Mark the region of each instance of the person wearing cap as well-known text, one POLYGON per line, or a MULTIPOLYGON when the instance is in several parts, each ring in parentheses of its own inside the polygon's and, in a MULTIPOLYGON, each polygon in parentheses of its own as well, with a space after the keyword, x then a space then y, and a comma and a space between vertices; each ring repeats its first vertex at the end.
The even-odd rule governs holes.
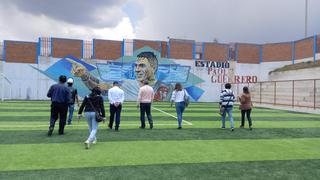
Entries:
POLYGON ((110 110, 109 108, 110 114, 110 118, 108 126, 111 130, 112 129, 114 120, 114 116, 116 116, 115 125, 115 131, 119 131, 120 122, 120 118, 122 107, 122 105, 124 101, 124 92, 123 90, 119 88, 119 83, 116 81, 113 82, 113 87, 108 90, 108 97, 110 105, 110 110))
POLYGON ((47 94, 47 97, 51 98, 51 109, 50 124, 47 136, 51 136, 53 132, 56 120, 57 120, 59 116, 59 135, 63 135, 64 133, 64 129, 66 122, 67 113, 69 100, 70 100, 70 93, 69 89, 65 86, 66 78, 66 76, 62 75, 59 78, 59 83, 52 85, 49 90, 47 94))
POLYGON ((77 89, 74 88, 73 85, 74 82, 72 78, 68 78, 67 82, 68 88, 71 94, 71 97, 69 102, 68 107, 69 114, 67 122, 68 125, 71 125, 73 114, 74 110, 75 102, 76 101, 79 108, 79 103, 77 89))
POLYGON ((145 114, 147 114, 148 122, 149 120, 150 129, 153 129, 153 124, 151 112, 151 104, 153 100, 154 96, 154 91, 152 87, 147 84, 149 84, 147 80, 144 80, 144 85, 139 89, 137 101, 137 107, 139 108, 140 105, 140 118, 141 124, 140 128, 143 129, 145 128, 145 114))

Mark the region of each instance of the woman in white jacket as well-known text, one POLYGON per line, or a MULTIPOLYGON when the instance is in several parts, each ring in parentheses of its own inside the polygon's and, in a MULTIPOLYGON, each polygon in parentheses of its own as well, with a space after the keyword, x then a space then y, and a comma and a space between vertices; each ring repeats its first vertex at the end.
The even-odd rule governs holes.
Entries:
POLYGON ((178 120, 178 129, 182 129, 182 117, 184 110, 186 106, 186 98, 189 98, 189 96, 186 90, 181 87, 183 86, 179 83, 176 83, 175 88, 175 89, 172 94, 171 99, 171 107, 174 101, 175 103, 175 104, 178 120))

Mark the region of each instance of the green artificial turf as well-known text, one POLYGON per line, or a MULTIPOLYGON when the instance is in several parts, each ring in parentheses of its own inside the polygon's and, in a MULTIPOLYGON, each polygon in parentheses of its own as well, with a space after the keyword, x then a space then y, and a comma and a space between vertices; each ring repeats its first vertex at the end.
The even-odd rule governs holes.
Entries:
MULTIPOLYGON (((214 103, 192 103, 186 110, 184 114, 183 130, 177 130, 177 123, 175 109, 165 102, 154 103, 152 113, 155 126, 153 130, 147 129, 139 130, 139 113, 134 102, 126 102, 123 107, 120 129, 120 133, 107 129, 107 124, 100 124, 97 136, 98 142, 88 150, 84 149, 83 143, 88 135, 86 121, 84 117, 79 121, 74 117, 72 126, 66 126, 65 135, 59 136, 55 130, 52 137, 46 136, 49 123, 50 107, 50 101, 6 101, 0 103, 0 179, 317 179, 320 175, 320 119, 319 115, 261 108, 254 108, 252 112, 253 130, 239 129, 240 113, 236 105, 233 112, 236 128, 233 133, 230 129, 220 130, 221 118, 218 114, 218 105, 214 103)), ((108 116, 108 105, 105 103, 106 112, 108 116)))

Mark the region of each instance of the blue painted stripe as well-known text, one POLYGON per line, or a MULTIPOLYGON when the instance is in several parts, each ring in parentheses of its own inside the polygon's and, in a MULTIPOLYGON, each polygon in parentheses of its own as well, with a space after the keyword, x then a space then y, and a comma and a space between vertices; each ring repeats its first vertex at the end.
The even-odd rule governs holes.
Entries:
POLYGON ((205 43, 203 41, 202 46, 202 58, 200 59, 204 60, 204 56, 205 48, 205 43))
POLYGON ((293 41, 292 44, 292 64, 294 64, 295 58, 295 41, 293 41))
POLYGON ((263 57, 262 59, 263 55, 263 52, 262 45, 260 45, 259 58, 259 63, 261 64, 263 61, 263 57))
POLYGON ((6 40, 3 41, 3 46, 2 50, 3 51, 2 54, 3 52, 2 56, 4 56, 2 58, 5 63, 6 61, 6 40))
POLYGON ((160 40, 159 42, 159 47, 160 57, 162 57, 162 48, 161 44, 162 44, 160 40))
POLYGON ((314 57, 313 55, 314 61, 315 62, 316 61, 317 47, 317 36, 315 33, 314 38, 314 47, 313 52, 314 50, 314 57))
POLYGON ((37 46, 37 51, 36 64, 40 63, 39 62, 39 58, 41 49, 41 39, 39 36, 37 46))
POLYGON ((84 44, 84 40, 82 40, 82 55, 81 53, 82 60, 84 57, 84 50, 85 52, 84 44))
POLYGON ((95 59, 95 48, 94 50, 95 46, 95 39, 93 39, 92 42, 92 59, 95 59))

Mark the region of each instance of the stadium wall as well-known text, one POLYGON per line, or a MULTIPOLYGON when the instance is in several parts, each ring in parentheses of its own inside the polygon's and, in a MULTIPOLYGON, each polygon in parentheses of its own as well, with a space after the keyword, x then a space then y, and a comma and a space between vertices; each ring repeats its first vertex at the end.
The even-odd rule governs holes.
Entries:
POLYGON ((90 74, 109 87, 113 80, 120 80, 127 93, 127 100, 135 100, 138 89, 134 66, 137 60, 137 55, 142 52, 152 52, 157 58, 159 65, 156 77, 157 100, 169 100, 175 82, 182 82, 192 95, 194 101, 207 102, 218 101, 222 84, 229 82, 240 84, 247 83, 253 85, 258 82, 270 80, 269 72, 285 65, 306 61, 313 61, 320 56, 320 39, 318 35, 298 41, 266 44, 247 44, 243 43, 225 44, 206 42, 200 44, 201 52, 195 47, 200 43, 190 40, 171 39, 167 42, 163 41, 130 40, 117 41, 94 39, 92 43, 92 59, 83 58, 83 52, 88 51, 82 40, 49 38, 50 42, 42 43, 41 38, 36 42, 4 41, 3 45, 1 69, 3 75, 1 82, 1 97, 12 99, 47 99, 46 94, 49 87, 57 81, 57 75, 64 74, 75 79, 81 96, 89 94, 89 87, 78 77, 71 73, 73 68, 77 66, 87 68, 90 74), (201 56, 195 56, 199 52, 201 56))

